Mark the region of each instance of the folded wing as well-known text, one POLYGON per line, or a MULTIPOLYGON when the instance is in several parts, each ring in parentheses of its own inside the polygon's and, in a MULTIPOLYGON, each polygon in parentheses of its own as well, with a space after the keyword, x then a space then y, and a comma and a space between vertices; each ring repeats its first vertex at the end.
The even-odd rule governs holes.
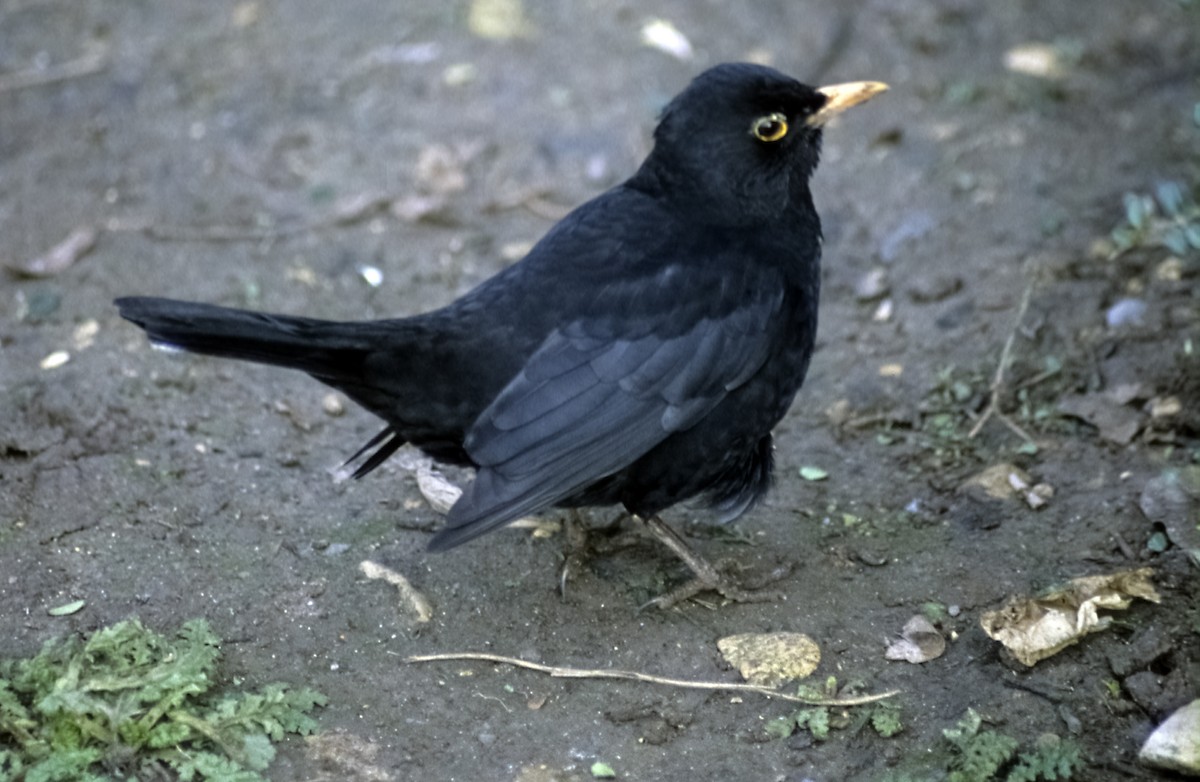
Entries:
POLYGON ((683 333, 672 327, 674 310, 667 305, 653 315, 631 318, 628 338, 612 334, 611 322, 601 329, 584 318, 554 331, 470 429, 464 447, 479 466, 476 478, 449 513, 446 526, 433 539, 429 548, 443 551, 526 515, 545 509, 631 464, 673 433, 695 425, 731 391, 747 381, 765 363, 770 342, 767 331, 783 300, 778 286, 757 286, 751 295, 720 314, 698 319, 683 333))

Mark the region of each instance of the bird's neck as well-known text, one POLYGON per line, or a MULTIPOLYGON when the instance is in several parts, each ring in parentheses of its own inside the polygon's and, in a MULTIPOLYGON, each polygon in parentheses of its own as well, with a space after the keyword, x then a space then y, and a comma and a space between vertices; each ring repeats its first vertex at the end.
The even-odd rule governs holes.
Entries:
POLYGON ((688 214, 689 221, 732 228, 750 228, 800 220, 817 222, 806 171, 793 171, 780 188, 776 198, 764 199, 757 190, 753 195, 739 193, 735 182, 707 178, 706 172, 692 172, 651 155, 624 185, 656 200, 667 207, 688 214))

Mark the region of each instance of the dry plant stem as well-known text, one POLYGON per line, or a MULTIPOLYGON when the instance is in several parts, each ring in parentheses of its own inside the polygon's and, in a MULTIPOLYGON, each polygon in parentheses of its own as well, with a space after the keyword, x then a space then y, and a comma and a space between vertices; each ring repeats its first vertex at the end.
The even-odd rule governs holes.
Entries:
POLYGON ((809 705, 843 707, 858 706, 885 700, 898 694, 900 690, 891 690, 883 693, 845 698, 808 698, 787 694, 761 685, 686 680, 658 676, 631 671, 608 669, 583 669, 544 665, 506 656, 487 653, 445 653, 439 654, 409 656, 404 660, 407 664, 442 661, 483 661, 510 665, 547 674, 556 678, 601 679, 617 679, 638 681, 676 687, 717 691, 751 692, 778 699, 809 705))
POLYGON ((999 400, 1005 384, 1005 371, 1009 363, 1016 336, 1027 312, 1036 278, 1036 271, 1027 264, 1025 270, 1028 277, 1028 281, 1023 293, 1013 325, 1004 344, 990 388, 988 405, 968 434, 969 439, 975 438, 984 425, 991 417, 995 416, 1019 437, 1027 443, 1035 445, 1033 438, 999 409, 999 400))

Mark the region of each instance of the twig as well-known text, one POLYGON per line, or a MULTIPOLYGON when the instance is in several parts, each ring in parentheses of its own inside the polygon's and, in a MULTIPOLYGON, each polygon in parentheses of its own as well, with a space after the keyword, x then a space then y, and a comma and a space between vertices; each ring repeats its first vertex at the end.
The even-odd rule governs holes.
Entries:
POLYGON ((975 438, 984 425, 994 415, 1011 430, 1027 443, 1037 445, 1032 437, 1000 410, 1000 398, 1005 382, 1005 372, 1010 360, 1015 339, 1030 304, 1032 291, 1036 281, 1036 272, 1027 265, 1028 282, 1023 292, 1013 325, 1005 341, 991 384, 988 405, 968 434, 969 439, 975 438))
POLYGON ((557 678, 610 679, 632 680, 683 688, 723 691, 753 692, 769 697, 816 706, 857 706, 880 701, 897 695, 900 690, 891 690, 883 693, 846 698, 818 699, 786 694, 765 686, 749 684, 686 680, 616 669, 583 669, 544 665, 506 656, 487 653, 446 653, 440 654, 410 656, 404 659, 407 664, 441 661, 484 661, 510 665, 547 674, 557 678))
POLYGON ((360 571, 369 579, 376 580, 383 580, 396 587, 401 597, 401 603, 406 606, 415 614, 417 622, 422 623, 428 622, 433 617, 433 609, 427 598, 411 584, 409 580, 402 574, 392 569, 369 560, 363 560, 359 566, 360 571))
POLYGON ((73 60, 41 68, 28 69, 0 75, 0 93, 55 83, 96 73, 105 69, 108 65, 107 49, 101 49, 73 60))

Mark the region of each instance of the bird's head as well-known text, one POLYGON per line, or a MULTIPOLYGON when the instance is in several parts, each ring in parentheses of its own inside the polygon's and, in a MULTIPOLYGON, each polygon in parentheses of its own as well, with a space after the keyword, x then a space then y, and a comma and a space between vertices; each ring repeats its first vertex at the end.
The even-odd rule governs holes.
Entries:
POLYGON ((833 116, 888 89, 880 82, 857 82, 814 89, 769 67, 746 63, 728 63, 705 70, 665 108, 654 136, 655 147, 635 179, 667 192, 686 209, 700 209, 730 222, 751 222, 780 216, 797 199, 808 200, 808 181, 819 159, 823 125, 833 116))

